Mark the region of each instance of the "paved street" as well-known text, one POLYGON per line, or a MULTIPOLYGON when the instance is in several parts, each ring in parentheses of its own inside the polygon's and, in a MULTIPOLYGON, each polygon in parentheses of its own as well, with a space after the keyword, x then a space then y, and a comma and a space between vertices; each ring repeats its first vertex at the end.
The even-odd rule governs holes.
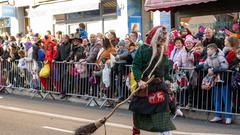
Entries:
MULTIPOLYGON (((93 121, 102 117, 103 115, 108 113, 111 109, 105 109, 99 110, 98 108, 90 107, 86 108, 83 104, 79 104, 61 101, 54 101, 50 100, 46 101, 41 101, 37 99, 32 100, 28 97, 19 96, 11 95, 0 95, 0 131, 0 135, 68 135, 73 134, 73 130, 79 126, 93 121)), ((205 121, 186 119, 182 118, 175 119, 175 123, 177 127, 177 131, 174 131, 174 135, 231 135, 229 134, 240 135, 240 126, 235 125, 227 126, 220 124, 215 124, 209 123, 205 121)), ((107 124, 107 135, 131 135, 131 121, 132 117, 130 112, 125 110, 119 110, 110 120, 107 124)), ((94 135, 104 135, 104 128, 100 128, 94 135)), ((144 132, 143 135, 155 135, 152 133, 144 132)))

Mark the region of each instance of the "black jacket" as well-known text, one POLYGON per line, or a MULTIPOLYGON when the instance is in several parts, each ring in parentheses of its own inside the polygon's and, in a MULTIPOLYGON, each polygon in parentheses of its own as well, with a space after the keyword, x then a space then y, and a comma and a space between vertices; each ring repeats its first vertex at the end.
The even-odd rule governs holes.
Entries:
POLYGON ((8 51, 5 51, 3 55, 0 57, 5 60, 6 60, 10 58, 12 62, 13 61, 20 59, 20 55, 19 57, 18 52, 14 53, 14 54, 12 57, 8 51))
POLYGON ((86 49, 82 46, 73 46, 72 45, 71 50, 69 57, 68 56, 67 61, 74 60, 74 56, 77 55, 78 55, 79 59, 81 59, 85 58, 84 49, 86 49))
POLYGON ((71 45, 68 41, 68 43, 63 44, 58 47, 58 53, 55 59, 57 61, 62 61, 66 60, 67 61, 70 55, 71 49, 71 45))
POLYGON ((220 39, 218 39, 213 36, 209 41, 209 39, 205 39, 203 42, 203 46, 206 47, 210 44, 213 43, 215 43, 218 47, 218 48, 222 50, 224 46, 224 45, 220 39))
POLYGON ((4 51, 2 47, 0 47, 0 57, 3 55, 4 51))

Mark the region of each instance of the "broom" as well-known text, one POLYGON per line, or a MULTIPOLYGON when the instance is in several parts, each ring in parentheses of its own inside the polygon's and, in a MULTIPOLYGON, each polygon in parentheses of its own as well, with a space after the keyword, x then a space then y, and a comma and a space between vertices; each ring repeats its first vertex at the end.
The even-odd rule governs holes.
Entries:
MULTIPOLYGON (((75 132, 75 135, 89 135, 93 133, 99 128, 106 123, 106 122, 114 113, 119 107, 125 103, 131 98, 132 98, 134 94, 138 92, 140 89, 140 87, 139 87, 134 91, 133 91, 129 97, 123 101, 117 104, 113 110, 106 116, 99 120, 94 123, 91 123, 87 125, 79 127, 75 132)), ((146 83, 149 84, 154 78, 154 74, 146 83)))

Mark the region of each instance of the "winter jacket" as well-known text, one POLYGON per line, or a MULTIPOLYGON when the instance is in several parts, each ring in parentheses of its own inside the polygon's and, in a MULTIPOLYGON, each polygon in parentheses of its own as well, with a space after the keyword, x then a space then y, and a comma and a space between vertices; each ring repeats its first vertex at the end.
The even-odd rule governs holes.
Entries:
POLYGON ((88 63, 95 63, 96 61, 97 56, 99 51, 101 47, 101 44, 97 43, 96 42, 94 46, 90 48, 89 54, 86 60, 87 60, 88 63))
POLYGON ((84 39, 88 38, 88 34, 86 30, 82 29, 80 29, 80 38, 84 39))
POLYGON ((206 47, 210 44, 213 43, 215 43, 218 47, 218 48, 222 50, 224 46, 222 42, 220 42, 222 41, 218 39, 213 36, 209 41, 209 39, 205 39, 203 42, 203 46, 206 47))
POLYGON ((97 58, 97 64, 101 65, 102 64, 102 60, 105 59, 106 60, 110 59, 110 54, 112 54, 116 52, 116 49, 113 47, 111 47, 107 49, 102 48, 99 52, 97 58))
POLYGON ((174 64, 177 64, 178 67, 188 67, 190 68, 194 66, 194 56, 192 51, 186 51, 188 50, 184 47, 183 47, 176 57, 176 62, 175 60, 174 64), (189 60, 190 59, 192 60, 189 60))
POLYGON ((4 46, 0 45, 0 58, 2 56, 4 52, 3 47, 4 46))
MULTIPOLYGON (((138 81, 142 79, 142 75, 145 70, 149 64, 150 60, 151 60, 152 52, 152 47, 144 44, 137 49, 136 54, 134 58, 133 63, 132 70, 136 81, 138 81)), ((167 80, 171 81, 171 78, 169 76, 169 72, 170 68, 169 63, 167 56, 168 55, 163 55, 163 58, 161 62, 157 67, 153 73, 154 76, 155 74, 155 77, 162 77, 167 80)))
POLYGON ((65 61, 66 59, 66 62, 69 57, 71 50, 71 46, 70 42, 67 43, 65 43, 59 46, 58 49, 58 53, 55 59, 57 61, 65 61))
POLYGON ((9 52, 8 57, 6 57, 6 60, 10 58, 12 62, 13 61, 18 60, 20 59, 20 55, 19 57, 18 52, 14 53, 12 57, 9 52))
POLYGON ((56 50, 54 50, 54 46, 53 46, 46 48, 45 55, 45 61, 46 61, 50 63, 53 61, 56 56, 54 55, 56 50))
POLYGON ((231 51, 228 51, 225 53, 225 57, 229 65, 229 67, 231 67, 233 63, 233 61, 235 57, 236 54, 235 53, 233 50, 229 50, 231 51))
POLYGON ((129 54, 128 49, 126 48, 119 48, 117 51, 117 55, 119 56, 120 60, 116 61, 116 63, 125 63, 128 61, 126 60, 129 54))
POLYGON ((204 63, 204 69, 213 68, 213 72, 215 73, 219 73, 227 70, 229 66, 228 62, 227 61, 224 56, 224 54, 219 48, 218 51, 214 54, 212 55, 214 56, 208 56, 208 57, 204 63))
POLYGON ((232 66, 231 65, 230 70, 237 70, 237 68, 239 72, 240 70, 240 59, 238 59, 235 57, 233 61, 232 66))
POLYGON ((74 56, 77 54, 79 54, 79 58, 80 57, 79 59, 82 59, 85 58, 84 49, 86 49, 82 46, 78 45, 79 46, 72 46, 72 47, 69 57, 68 56, 67 61, 74 60, 74 56))
POLYGON ((177 59, 177 57, 182 48, 179 48, 181 49, 174 48, 172 52, 171 51, 170 59, 169 60, 173 61, 175 63, 177 59))
POLYGON ((38 57, 37 61, 44 61, 45 57, 45 53, 43 49, 39 48, 38 51, 38 57))
POLYGON ((203 51, 201 54, 199 54, 195 52, 193 53, 194 57, 194 65, 199 65, 199 64, 204 62, 207 58, 207 50, 206 49, 204 50, 203 51))

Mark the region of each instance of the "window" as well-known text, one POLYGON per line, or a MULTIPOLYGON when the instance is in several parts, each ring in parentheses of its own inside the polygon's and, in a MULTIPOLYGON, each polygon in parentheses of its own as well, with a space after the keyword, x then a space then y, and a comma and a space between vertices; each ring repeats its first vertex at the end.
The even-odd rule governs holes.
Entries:
POLYGON ((180 25, 187 27, 192 33, 194 35, 199 32, 199 27, 202 26, 205 28, 207 27, 211 27, 214 28, 217 35, 221 33, 228 34, 226 35, 233 34, 240 34, 240 12, 235 12, 233 13, 229 13, 212 15, 200 16, 190 17, 186 17, 180 18, 180 25))

